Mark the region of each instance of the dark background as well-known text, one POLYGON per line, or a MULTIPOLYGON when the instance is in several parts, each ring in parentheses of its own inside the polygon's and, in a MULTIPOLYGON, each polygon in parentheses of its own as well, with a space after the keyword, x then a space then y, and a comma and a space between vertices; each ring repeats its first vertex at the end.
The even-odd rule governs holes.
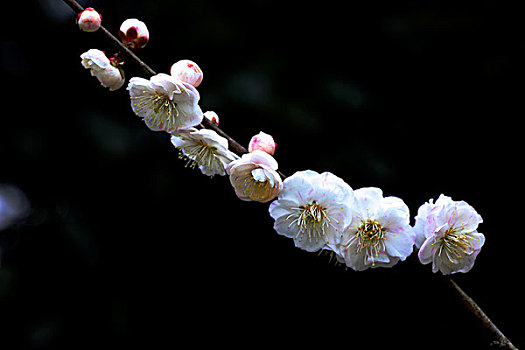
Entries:
MULTIPOLYGON (((238 201, 226 177, 209 178, 184 166, 166 134, 152 132, 132 113, 126 88, 110 93, 80 65, 80 54, 94 47, 113 54, 117 49, 99 33, 83 33, 75 26, 75 13, 59 0, 42 0, 5 3, 4 30, 0 42, 0 66, 3 84, 0 135, 0 182, 19 186, 31 201, 32 213, 24 222, 0 233, 2 267, 0 271, 0 349, 90 349, 102 347, 197 348, 274 346, 340 348, 410 348, 485 349, 492 340, 429 266, 421 266, 415 254, 391 269, 375 269, 357 273, 335 264, 326 256, 306 253, 294 247, 292 241, 276 234, 265 204, 238 201)), ((223 129, 243 145, 260 130, 273 135, 279 147, 275 156, 285 174, 307 169, 333 172, 355 189, 367 186, 381 187, 385 194, 402 198, 415 216, 420 205, 442 193, 472 205, 485 219, 480 229, 487 241, 471 273, 453 276, 518 347, 523 347, 523 273, 522 157, 525 40, 522 13, 504 1, 353 1, 291 2, 255 0, 235 1, 83 1, 81 5, 94 7, 103 15, 103 24, 115 35, 123 19, 137 17, 148 24, 151 40, 139 56, 156 71, 168 73, 172 63, 185 58, 195 60, 205 72, 200 88, 202 109, 218 112, 223 129)), ((126 78, 145 75, 131 62, 125 63, 126 78)))

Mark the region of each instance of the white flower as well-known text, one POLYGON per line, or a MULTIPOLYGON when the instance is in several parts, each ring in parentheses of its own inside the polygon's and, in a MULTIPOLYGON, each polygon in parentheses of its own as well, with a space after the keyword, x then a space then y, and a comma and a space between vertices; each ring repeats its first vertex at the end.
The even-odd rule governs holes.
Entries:
POLYGON ((272 136, 261 131, 260 133, 252 137, 249 144, 248 148, 249 152, 253 152, 255 150, 261 150, 271 155, 275 154, 276 144, 272 136))
POLYGON ((236 195, 242 200, 247 201, 267 202, 273 199, 279 194, 283 187, 283 184, 280 175, 276 172, 278 165, 274 158, 265 152, 259 151, 255 151, 251 153, 245 154, 239 159, 229 164, 226 170, 230 177, 230 181, 235 190, 236 195))
POLYGON ((121 24, 118 35, 123 43, 127 46, 133 49, 140 49, 144 47, 147 43, 149 39, 149 32, 144 22, 134 18, 126 20, 121 24))
POLYGON ((203 77, 203 73, 199 66, 193 61, 184 59, 177 62, 172 65, 170 69, 170 74, 174 77, 182 81, 190 84, 194 86, 194 87, 198 87, 202 81, 203 77))
POLYGON ((478 225, 483 222, 481 216, 469 205, 463 201, 454 201, 449 197, 442 194, 434 204, 431 200, 419 208, 414 227, 417 237, 417 241, 421 246, 418 255, 422 264, 432 263, 432 272, 441 271, 444 275, 460 272, 467 272, 472 268, 476 258, 484 244, 485 238, 482 233, 477 232, 478 225))
POLYGON ((96 11, 92 7, 88 7, 78 15, 77 20, 80 29, 86 32, 95 32, 100 28, 101 24, 102 16, 96 11))
POLYGON ((188 165, 193 168, 198 165, 202 173, 209 176, 220 175, 222 176, 226 174, 225 168, 229 163, 238 158, 237 155, 228 150, 228 141, 224 138, 218 135, 214 130, 204 129, 198 130, 193 128, 188 130, 182 130, 172 135, 171 141, 174 146, 179 149, 181 153, 181 157, 188 159, 188 165))
POLYGON ((271 217, 275 219, 274 228, 278 234, 294 239, 295 246, 310 252, 317 251, 321 249, 333 249, 338 242, 344 227, 348 225, 351 219, 351 207, 353 206, 354 196, 353 190, 343 180, 328 172, 320 174, 314 171, 308 170, 299 172, 284 180, 283 189, 277 200, 271 203, 269 210, 271 217))
POLYGON ((344 231, 338 252, 348 266, 357 271, 361 271, 371 267, 390 267, 394 265, 400 260, 404 260, 412 253, 415 239, 415 234, 409 224, 409 209, 402 200, 396 197, 383 197, 381 189, 370 187, 372 188, 363 188, 355 191, 355 202, 354 211, 350 225, 344 231))
POLYGON ((127 88, 130 94, 131 106, 136 115, 143 118, 145 123, 151 130, 158 131, 164 131, 172 133, 182 129, 187 129, 200 124, 203 118, 203 114, 198 104, 200 96, 197 90, 191 85, 176 79, 166 74, 161 73, 152 77, 148 80, 137 77, 131 78, 127 88))
POLYGON ((103 52, 97 49, 91 49, 80 56, 82 60, 81 63, 86 69, 90 69, 91 75, 96 77, 104 87, 108 88, 112 91, 116 90, 123 86, 124 82, 124 79, 120 70, 112 65, 110 61, 103 52))

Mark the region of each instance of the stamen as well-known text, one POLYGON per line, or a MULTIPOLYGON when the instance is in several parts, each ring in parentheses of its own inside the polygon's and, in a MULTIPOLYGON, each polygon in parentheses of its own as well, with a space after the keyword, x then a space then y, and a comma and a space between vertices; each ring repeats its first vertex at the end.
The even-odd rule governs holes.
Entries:
MULTIPOLYGON (((360 226, 357 229, 355 236, 357 240, 356 254, 364 250, 365 254, 365 260, 372 258, 372 266, 375 266, 375 263, 380 253, 382 253, 386 250, 385 237, 386 229, 378 222, 375 220, 369 219, 362 222, 360 226)), ((345 245, 348 246, 350 242, 345 245)))
POLYGON ((306 235, 310 244, 314 240, 316 244, 321 240, 327 240, 326 233, 327 228, 332 225, 329 217, 327 216, 326 209, 321 206, 314 201, 303 206, 291 208, 299 212, 298 216, 290 225, 290 226, 295 223, 299 228, 298 235, 300 242, 304 237, 306 235))
POLYGON ((216 159, 215 155, 216 153, 216 148, 204 142, 197 142, 193 143, 183 146, 184 152, 179 153, 179 158, 183 158, 187 160, 185 167, 189 167, 193 169, 198 165, 203 167, 207 169, 214 169, 218 167, 223 167, 222 163, 216 159))
POLYGON ((474 238, 468 234, 462 232, 464 228, 469 226, 463 226, 459 227, 452 227, 447 229, 441 239, 433 241, 433 245, 438 245, 437 254, 440 257, 443 251, 450 262, 454 264, 458 264, 465 256, 472 254, 473 250, 471 240, 474 238))
POLYGON ((254 200, 260 200, 266 197, 266 193, 271 185, 267 178, 264 176, 264 181, 261 181, 263 178, 257 171, 259 169, 256 169, 251 172, 251 175, 246 177, 243 182, 242 187, 241 186, 243 195, 247 196, 254 200))
POLYGON ((155 127, 162 128, 165 126, 165 130, 169 132, 177 130, 181 123, 177 118, 179 117, 179 112, 177 108, 177 103, 169 99, 166 95, 160 94, 156 91, 152 93, 148 91, 143 91, 141 95, 132 97, 134 101, 133 105, 136 109, 136 113, 146 113, 151 110, 155 113, 151 113, 146 117, 148 122, 155 127))

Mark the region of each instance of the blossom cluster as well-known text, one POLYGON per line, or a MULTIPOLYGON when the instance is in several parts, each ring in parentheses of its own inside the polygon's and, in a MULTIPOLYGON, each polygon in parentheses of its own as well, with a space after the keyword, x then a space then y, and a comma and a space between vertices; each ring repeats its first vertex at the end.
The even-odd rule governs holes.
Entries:
MULTIPOLYGON (((367 187, 355 190, 342 179, 329 172, 319 173, 311 170, 299 171, 283 180, 275 158, 276 144, 272 136, 261 131, 250 140, 247 153, 237 154, 230 150, 228 140, 213 130, 204 127, 201 123, 205 117, 213 124, 218 125, 220 117, 213 111, 203 112, 199 105, 200 95, 197 88, 203 81, 203 72, 195 62, 185 59, 172 64, 170 74, 160 73, 148 78, 132 77, 127 86, 132 110, 151 130, 168 134, 181 159, 186 160, 186 166, 199 169, 202 174, 209 176, 228 176, 236 196, 243 201, 270 202, 269 214, 274 220, 274 229, 278 234, 292 239, 295 246, 308 252, 328 251, 336 257, 337 261, 357 271, 380 267, 391 267, 404 260, 416 250, 421 264, 432 264, 432 271, 447 274, 470 271, 484 242, 484 235, 476 230, 482 221, 481 216, 467 203, 441 195, 434 204, 432 199, 419 208, 414 225, 410 224, 410 210, 401 198, 383 195, 381 188, 367 187)), ((118 60, 110 60, 100 51, 92 49, 81 55, 83 66, 91 70, 91 74, 97 77, 103 86, 115 91, 124 84, 118 60)), ((150 37, 145 24, 135 19, 124 21, 118 35, 126 46, 133 49, 142 49, 150 37)), ((93 18, 98 19, 90 10, 86 26, 91 30, 93 18)))

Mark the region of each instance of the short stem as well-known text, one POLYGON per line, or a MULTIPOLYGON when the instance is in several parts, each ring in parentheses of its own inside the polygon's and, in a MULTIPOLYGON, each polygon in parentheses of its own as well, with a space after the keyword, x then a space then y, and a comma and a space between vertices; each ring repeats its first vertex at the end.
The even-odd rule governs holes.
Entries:
POLYGON ((466 308, 470 311, 481 321, 482 325, 486 328, 492 333, 495 338, 495 340, 493 344, 502 347, 509 349, 518 350, 510 341, 496 326, 483 311, 477 304, 468 294, 463 291, 456 282, 449 278, 445 278, 444 282, 457 293, 460 299, 466 308))

